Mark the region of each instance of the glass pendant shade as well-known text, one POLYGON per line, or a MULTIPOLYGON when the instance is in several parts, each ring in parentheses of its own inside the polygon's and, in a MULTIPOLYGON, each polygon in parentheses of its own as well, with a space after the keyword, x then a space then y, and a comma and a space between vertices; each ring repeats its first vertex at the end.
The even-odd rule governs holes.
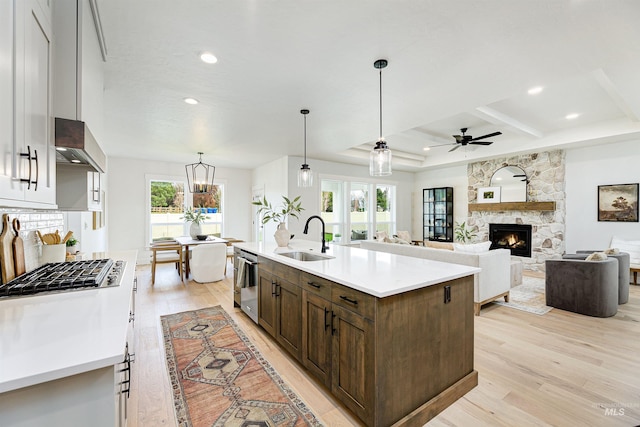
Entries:
POLYGON ((313 184, 313 175, 311 170, 309 166, 306 162, 306 115, 309 114, 309 110, 305 109, 300 111, 304 116, 304 162, 298 172, 298 187, 311 187, 313 184))
POLYGON ((298 187, 311 187, 313 184, 313 175, 311 170, 306 163, 301 166, 298 172, 298 187))
POLYGON ((211 193, 213 190, 213 184, 215 173, 215 168, 214 166, 202 163, 202 152, 199 152, 200 158, 198 163, 189 164, 185 166, 189 192, 196 194, 200 194, 211 193))
POLYGON ((380 59, 374 62, 374 67, 379 70, 380 88, 379 106, 380 116, 380 137, 372 151, 370 153, 370 176, 387 176, 392 174, 392 154, 383 137, 382 128, 382 69, 388 65, 388 60, 380 59))
POLYGON ((391 166, 392 162, 392 152, 387 146, 385 140, 377 141, 375 148, 370 153, 370 176, 388 176, 392 174, 392 170, 391 166))

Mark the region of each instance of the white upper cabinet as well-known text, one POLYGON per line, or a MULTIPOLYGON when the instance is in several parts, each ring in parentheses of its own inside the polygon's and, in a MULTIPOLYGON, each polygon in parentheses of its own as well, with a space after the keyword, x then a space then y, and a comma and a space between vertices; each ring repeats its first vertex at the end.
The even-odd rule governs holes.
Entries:
POLYGON ((54 115, 61 118, 84 121, 99 141, 102 132, 104 77, 104 64, 106 53, 96 0, 55 0, 53 12, 53 19, 55 35, 54 80, 54 115))
POLYGON ((0 132, 0 148, 2 152, 2 164, 0 168, 0 205, 10 207, 55 208, 55 152, 53 146, 53 124, 51 96, 52 43, 51 11, 46 0, 24 0, 18 1, 1 0, 0 30, 3 34, 0 40, 0 57, 2 61, 0 75, 2 126, 0 132))

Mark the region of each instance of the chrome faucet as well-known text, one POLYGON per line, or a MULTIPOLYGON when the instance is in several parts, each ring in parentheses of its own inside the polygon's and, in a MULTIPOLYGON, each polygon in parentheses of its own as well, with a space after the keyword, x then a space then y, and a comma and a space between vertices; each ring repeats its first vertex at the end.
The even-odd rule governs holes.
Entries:
POLYGON ((313 215, 308 218, 305 225, 304 229, 303 234, 308 234, 308 229, 309 223, 312 219, 317 218, 322 224, 322 242, 321 253, 326 253, 326 250, 329 249, 326 245, 325 236, 325 225, 324 221, 321 217, 317 215, 313 215))

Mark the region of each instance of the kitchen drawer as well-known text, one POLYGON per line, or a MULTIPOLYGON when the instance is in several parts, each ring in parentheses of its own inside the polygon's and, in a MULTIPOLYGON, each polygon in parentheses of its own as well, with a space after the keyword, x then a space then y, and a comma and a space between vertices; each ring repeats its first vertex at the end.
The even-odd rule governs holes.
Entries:
POLYGON ((259 263, 258 267, 260 270, 269 272, 281 278, 293 283, 298 284, 300 280, 300 271, 294 268, 263 257, 259 257, 258 261, 259 263))
POLYGON ((323 278, 307 273, 303 272, 301 275, 301 279, 300 284, 303 289, 309 292, 313 293, 322 297, 328 300, 332 299, 331 298, 331 289, 335 284, 335 283, 323 278))
POLYGON ((359 314, 369 319, 374 320, 374 316, 376 299, 374 296, 334 283, 332 287, 331 301, 336 304, 349 310, 359 314))
POLYGON ((260 271, 264 271, 272 273, 274 272, 276 263, 267 258, 261 257, 263 256, 258 256, 258 268, 260 271))

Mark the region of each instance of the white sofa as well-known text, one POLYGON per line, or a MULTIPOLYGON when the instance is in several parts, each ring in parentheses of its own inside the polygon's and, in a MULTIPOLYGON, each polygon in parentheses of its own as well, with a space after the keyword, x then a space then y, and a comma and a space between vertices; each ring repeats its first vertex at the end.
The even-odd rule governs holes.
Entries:
POLYGON ((483 270, 474 276, 474 314, 479 315, 481 306, 502 297, 508 302, 511 285, 511 255, 508 249, 499 249, 478 253, 471 253, 409 245, 379 242, 368 240, 359 242, 362 249, 379 251, 451 263, 478 267, 483 270))

